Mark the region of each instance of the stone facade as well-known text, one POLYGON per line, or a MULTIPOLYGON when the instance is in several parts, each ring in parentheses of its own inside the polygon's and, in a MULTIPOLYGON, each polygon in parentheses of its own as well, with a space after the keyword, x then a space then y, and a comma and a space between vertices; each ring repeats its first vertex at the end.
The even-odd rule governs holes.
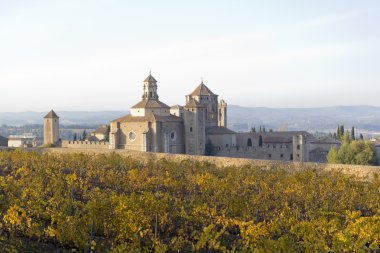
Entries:
POLYGON ((49 145, 47 144, 52 144, 57 145, 59 141, 59 118, 56 113, 52 110, 44 117, 44 144, 49 145))
POLYGON ((328 152, 333 145, 337 147, 341 144, 335 140, 327 139, 318 139, 307 132, 303 131, 273 132, 251 133, 236 133, 225 128, 222 132, 220 127, 215 131, 210 130, 207 135, 208 141, 212 148, 212 154, 216 156, 234 157, 258 159, 288 161, 307 162, 315 162, 322 163, 326 162, 326 157, 328 152))
MULTIPOLYGON (((339 146, 338 142, 331 140, 321 140, 304 131, 284 132, 244 133, 237 133, 227 128, 227 104, 224 100, 218 101, 218 95, 214 94, 202 81, 190 94, 185 96, 185 106, 177 105, 170 107, 159 100, 157 80, 150 74, 143 82, 143 89, 142 100, 133 106, 129 114, 110 122, 110 128, 108 149, 119 149, 148 152, 196 155, 208 155, 243 158, 305 162, 309 161, 318 162, 326 162, 326 156, 331 146, 339 146)), ((55 143, 58 139, 58 116, 52 111, 44 118, 45 134, 45 143, 55 143)), ((62 147, 71 148, 80 148, 105 149, 106 142, 72 142, 62 141, 62 147)))

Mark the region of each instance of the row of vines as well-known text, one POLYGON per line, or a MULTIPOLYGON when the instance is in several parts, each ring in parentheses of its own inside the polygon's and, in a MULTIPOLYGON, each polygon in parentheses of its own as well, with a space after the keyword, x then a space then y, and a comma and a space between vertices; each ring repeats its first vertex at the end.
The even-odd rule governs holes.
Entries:
POLYGON ((376 176, 370 180, 362 180, 337 172, 330 172, 307 169, 290 172, 278 165, 270 170, 252 166, 219 168, 212 164, 193 161, 171 162, 163 160, 152 161, 147 164, 114 154, 106 155, 62 154, 41 154, 17 151, 1 151, 0 156, 0 252, 214 252, 380 252, 380 177, 376 176))

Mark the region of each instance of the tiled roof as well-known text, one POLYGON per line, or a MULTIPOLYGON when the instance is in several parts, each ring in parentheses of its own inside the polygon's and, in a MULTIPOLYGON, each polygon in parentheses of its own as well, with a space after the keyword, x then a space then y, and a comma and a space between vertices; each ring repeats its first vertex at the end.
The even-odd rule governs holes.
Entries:
POLYGON ((107 132, 107 127, 102 126, 98 128, 94 131, 93 132, 93 133, 98 134, 106 134, 107 132))
POLYGON ((329 137, 325 137, 317 139, 311 142, 314 144, 341 144, 341 142, 329 137))
POLYGON ((167 108, 169 109, 170 107, 164 103, 158 100, 152 99, 147 99, 143 100, 131 107, 132 108, 167 108))
POLYGON ((149 75, 144 81, 145 82, 157 82, 155 78, 150 74, 149 75))
POLYGON ((190 95, 192 96, 207 95, 216 95, 202 82, 190 95))
POLYGON ((235 134, 237 133, 225 127, 221 126, 214 126, 216 127, 211 127, 206 129, 206 134, 209 135, 228 134, 235 134))
POLYGON ((194 99, 191 99, 185 106, 185 108, 193 108, 204 107, 203 105, 198 102, 194 99))
POLYGON ((160 116, 153 113, 147 113, 146 116, 133 116, 130 114, 124 116, 120 118, 114 120, 111 122, 181 122, 182 120, 181 118, 173 115, 165 116, 160 116))
POLYGON ((43 118, 59 118, 56 113, 52 110, 43 118))

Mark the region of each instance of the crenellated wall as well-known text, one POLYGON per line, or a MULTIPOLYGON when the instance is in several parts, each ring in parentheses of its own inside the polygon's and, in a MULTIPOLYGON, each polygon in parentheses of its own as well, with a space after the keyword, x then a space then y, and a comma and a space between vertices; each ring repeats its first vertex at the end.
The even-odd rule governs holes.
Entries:
POLYGON ((109 149, 109 142, 97 141, 68 141, 64 140, 62 141, 61 142, 61 146, 62 148, 79 149, 109 149))

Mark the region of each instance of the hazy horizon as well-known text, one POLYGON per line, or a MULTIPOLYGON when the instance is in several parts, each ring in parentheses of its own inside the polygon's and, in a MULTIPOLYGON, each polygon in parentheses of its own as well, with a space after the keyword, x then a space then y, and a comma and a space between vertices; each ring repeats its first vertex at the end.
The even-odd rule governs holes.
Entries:
POLYGON ((47 111, 51 109, 58 111, 126 111, 141 99, 142 82, 151 70, 158 83, 158 93, 162 101, 169 105, 184 104, 185 98, 200 82, 203 76, 206 85, 229 104, 248 107, 287 108, 308 108, 357 105, 380 106, 378 95, 380 91, 380 31, 377 26, 380 22, 380 2, 365 0, 361 1, 347 0, 309 2, 290 0, 281 2, 273 1, 194 1, 188 2, 168 1, 72 1, 38 1, 0 2, 0 85, 1 91, 0 112, 47 111))

